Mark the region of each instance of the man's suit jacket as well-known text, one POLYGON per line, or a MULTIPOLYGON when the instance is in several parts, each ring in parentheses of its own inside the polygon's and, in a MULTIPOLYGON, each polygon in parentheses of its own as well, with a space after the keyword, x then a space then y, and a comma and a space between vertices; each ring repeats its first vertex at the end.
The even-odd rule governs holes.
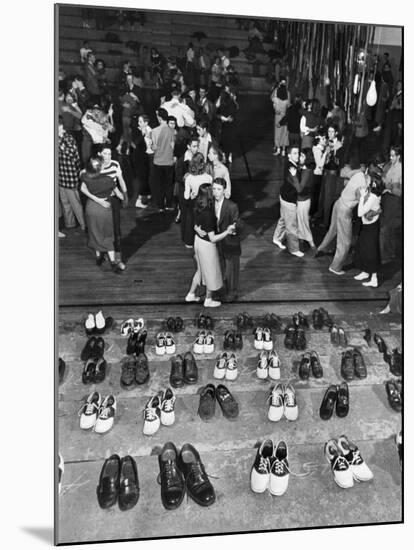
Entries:
POLYGON ((243 224, 242 220, 239 217, 239 211, 237 205, 231 200, 224 198, 218 222, 218 232, 221 233, 226 230, 228 226, 236 222, 237 235, 228 235, 223 240, 218 242, 220 252, 224 257, 235 256, 241 256, 240 234, 243 224))

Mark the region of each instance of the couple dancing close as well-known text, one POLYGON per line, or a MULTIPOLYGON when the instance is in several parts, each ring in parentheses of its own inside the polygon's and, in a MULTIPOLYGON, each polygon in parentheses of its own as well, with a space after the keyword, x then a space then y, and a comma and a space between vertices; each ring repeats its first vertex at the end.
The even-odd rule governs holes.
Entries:
POLYGON ((204 302, 204 307, 218 307, 222 304, 213 294, 224 288, 226 302, 234 301, 237 297, 238 290, 241 252, 240 237, 241 222, 237 205, 229 199, 225 197, 227 184, 225 178, 217 177, 210 183, 203 183, 199 186, 197 194, 194 200, 194 256, 196 264, 196 270, 188 293, 185 298, 185 302, 200 302, 201 298, 195 294, 199 286, 206 285, 206 294, 204 302))

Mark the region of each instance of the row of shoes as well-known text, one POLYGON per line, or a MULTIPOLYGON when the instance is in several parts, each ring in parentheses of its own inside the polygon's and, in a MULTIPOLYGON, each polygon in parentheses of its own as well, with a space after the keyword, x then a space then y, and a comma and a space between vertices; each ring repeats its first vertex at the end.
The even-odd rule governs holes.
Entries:
POLYGON ((82 374, 82 381, 84 384, 99 383, 103 381, 106 376, 107 364, 104 355, 105 343, 102 337, 97 337, 93 336, 89 338, 81 352, 81 360, 84 361, 84 366, 82 374))
POLYGON ((349 388, 347 382, 343 382, 339 385, 331 384, 327 389, 321 403, 319 413, 321 419, 328 420, 332 417, 334 410, 339 418, 343 418, 347 416, 349 411, 349 388))
POLYGON ((101 310, 96 314, 88 313, 87 317, 84 323, 85 329, 87 335, 102 334, 108 329, 112 327, 114 321, 112 317, 105 318, 101 310))
POLYGON ((328 312, 323 308, 314 309, 312 313, 312 322, 314 330, 321 330, 325 327, 331 328, 333 322, 328 312))
POLYGON ((268 419, 274 422, 280 421, 283 416, 289 421, 295 421, 298 417, 298 408, 295 390, 291 384, 284 385, 282 384, 278 384, 272 389, 268 399, 269 403, 268 415, 268 419))
POLYGON ((135 319, 130 318, 123 322, 122 321, 120 332, 121 330, 121 335, 126 337, 133 333, 137 333, 139 332, 144 328, 145 322, 143 318, 135 319))
POLYGON ((346 435, 342 435, 337 439, 331 439, 324 445, 324 453, 327 460, 331 465, 331 469, 334 479, 338 486, 345 489, 353 487, 354 481, 361 482, 372 480, 374 475, 362 457, 360 452, 356 444, 349 440, 346 435))
POLYGON ((197 383, 198 379, 198 368, 194 356, 191 352, 187 352, 184 356, 178 355, 172 358, 171 357, 170 385, 175 388, 180 388, 187 384, 192 385, 197 383))
POLYGON ((198 333, 193 345, 193 350, 195 354, 209 354, 214 353, 214 348, 215 344, 214 337, 211 331, 205 331, 203 330, 198 333))
POLYGON ((105 348, 105 343, 102 337, 91 336, 87 341, 81 352, 80 356, 81 360, 85 362, 92 358, 99 358, 103 356, 105 348))
POLYGON ((343 327, 339 326, 339 327, 335 324, 333 324, 330 330, 330 333, 331 343, 336 346, 345 347, 348 345, 348 340, 344 330, 343 327))
POLYGON ((243 347, 243 340, 241 331, 228 330, 225 333, 223 343, 223 349, 228 350, 241 350, 243 347))
POLYGON ((126 350, 126 355, 134 355, 138 356, 145 353, 145 347, 147 335, 147 329, 139 329, 141 330, 131 332, 128 338, 126 350))
POLYGON ((212 330, 214 327, 214 322, 211 316, 201 313, 196 317, 195 321, 195 324, 197 328, 201 330, 201 329, 212 330))
POLYGON ((303 351, 306 347, 307 344, 306 339, 305 331, 303 327, 294 325, 289 325, 285 330, 285 335, 284 344, 287 349, 291 350, 295 349, 299 351, 303 351))
POLYGON ((198 504, 205 507, 212 505, 215 501, 215 492, 199 453, 195 447, 189 443, 185 443, 179 453, 173 442, 167 442, 163 447, 158 457, 160 473, 157 479, 161 487, 161 500, 165 509, 170 510, 177 509, 183 501, 185 493, 190 497, 198 504))
POLYGON ((386 387, 386 391, 389 403, 392 409, 400 413, 403 407, 403 388, 402 379, 391 379, 385 382, 386 387))
POLYGON ((137 467, 135 460, 131 456, 127 455, 121 459, 118 454, 112 454, 104 463, 101 471, 97 488, 97 497, 99 505, 102 509, 107 509, 113 506, 118 502, 119 507, 121 511, 129 510, 137 504, 140 492, 137 467))
POLYGON ((111 394, 103 398, 98 391, 94 391, 87 397, 85 402, 81 407, 78 413, 80 420, 80 428, 83 430, 87 430, 91 429, 97 433, 102 434, 108 432, 113 427, 117 405, 115 396, 111 394))
POLYGON ((184 322, 182 318, 177 316, 176 318, 169 316, 164 322, 167 331, 168 331, 176 333, 184 330, 184 322))
POLYGON ((363 356, 361 352, 358 348, 354 348, 351 350, 347 350, 342 353, 341 364, 341 376, 348 382, 352 381, 355 377, 359 379, 365 379, 367 376, 367 370, 365 362, 363 356))
POLYGON ((403 367, 402 354, 400 348, 395 348, 390 350, 381 336, 377 334, 374 335, 374 340, 377 345, 379 352, 383 354, 384 361, 389 365, 390 370, 391 374, 398 377, 402 376, 403 372, 403 367))
POLYGON ((257 377, 263 381, 269 377, 274 380, 280 380, 280 369, 281 365, 279 357, 276 351, 272 350, 271 352, 263 351, 259 354, 258 359, 256 370, 257 377))
POLYGON ((224 352, 217 357, 213 375, 217 379, 224 379, 231 381, 237 380, 238 372, 237 359, 234 353, 230 354, 224 352))
POLYGON ((299 369, 299 375, 300 379, 304 380, 308 380, 311 373, 314 377, 318 379, 323 377, 323 368, 320 361, 318 354, 315 350, 303 354, 300 360, 299 369))
POLYGON ((149 381, 150 375, 148 363, 148 359, 144 352, 138 355, 132 354, 124 358, 121 363, 121 372, 120 385, 122 389, 129 390, 134 389, 137 385, 141 385, 149 381))
POLYGON ((161 391, 151 397, 145 406, 143 413, 144 419, 143 430, 143 434, 149 436, 154 435, 159 429, 161 425, 168 426, 172 426, 175 422, 175 407, 176 397, 171 388, 167 387, 164 391, 161 391))
POLYGON ((255 459, 251 470, 250 481, 252 491, 256 493, 264 493, 267 489, 274 496, 281 496, 286 493, 289 481, 289 475, 288 450, 286 442, 280 441, 275 445, 272 440, 268 439, 263 441, 257 451, 255 459))
POLYGON ((198 414, 203 421, 211 420, 215 414, 215 407, 216 399, 219 404, 224 417, 230 420, 237 418, 239 411, 239 406, 233 395, 231 393, 226 386, 220 384, 216 387, 212 384, 208 384, 200 389, 200 397, 198 410, 198 414))
POLYGON ((272 337, 271 330, 268 328, 257 327, 253 332, 254 336, 254 348, 258 350, 262 350, 271 351, 273 348, 273 342, 272 337))
POLYGON ((176 344, 174 338, 170 332, 159 332, 156 337, 156 344, 155 349, 156 355, 161 356, 167 354, 171 355, 176 353, 176 344))

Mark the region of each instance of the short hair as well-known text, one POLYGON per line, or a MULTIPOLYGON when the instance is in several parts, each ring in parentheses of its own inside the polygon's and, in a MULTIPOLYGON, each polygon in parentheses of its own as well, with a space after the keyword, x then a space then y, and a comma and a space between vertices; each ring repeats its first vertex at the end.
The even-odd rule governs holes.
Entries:
POLYGON ((190 161, 189 166, 189 173, 193 175, 200 175, 204 173, 205 173, 206 164, 204 159, 204 155, 202 153, 198 152, 194 154, 194 155, 190 161))
POLYGON ((339 129, 337 124, 333 122, 329 122, 327 125, 327 132, 329 128, 333 128, 334 130, 337 134, 339 133, 339 129))
POLYGON ((138 119, 141 118, 145 121, 144 122, 150 123, 149 122, 150 118, 149 117, 147 114, 140 114, 139 116, 138 114, 138 119))
POLYGON ((196 126, 198 126, 204 129, 207 129, 208 131, 209 125, 209 124, 208 120, 204 119, 200 119, 196 124, 196 126))
POLYGON ((102 160, 97 156, 91 156, 86 165, 86 170, 88 173, 95 174, 99 173, 101 169, 102 164, 102 160), (96 164, 96 167, 93 165, 96 164))
POLYGON ((162 120, 166 122, 168 119, 168 115, 169 117, 167 110, 161 107, 156 112, 158 117, 162 120))
POLYGON ((105 143, 101 144, 97 144, 96 151, 99 154, 103 152, 103 150, 107 149, 111 150, 111 154, 112 152, 112 148, 110 143, 105 143))
POLYGON ((86 59, 89 60, 91 56, 94 56, 94 53, 91 51, 90 50, 87 54, 86 59))
POLYGON ((106 67, 106 65, 103 59, 102 58, 98 58, 97 60, 96 58, 95 64, 101 63, 105 66, 103 67, 106 67))
POLYGON ((174 121, 177 126, 177 120, 175 116, 171 115, 169 115, 167 119, 167 123, 168 122, 174 121))
POLYGON ((213 184, 217 184, 222 186, 224 190, 227 186, 227 183, 225 179, 221 177, 218 177, 213 180, 213 184))
POLYGON ((300 149, 298 145, 290 145, 288 146, 287 147, 287 154, 289 155, 292 151, 294 149, 298 149, 299 152, 299 148, 300 149))
POLYGON ((186 144, 188 146, 189 146, 195 141, 199 142, 199 138, 198 135, 193 134, 187 139, 186 144))
POLYGON ((74 74, 73 80, 77 80, 82 82, 83 83, 84 83, 84 79, 82 75, 76 74, 75 76, 74 74))
POLYGON ((171 95, 174 96, 179 96, 181 95, 181 91, 177 88, 173 88, 171 92, 171 95))
POLYGON ((402 150, 401 146, 394 145, 390 147, 390 151, 392 150, 394 151, 396 155, 400 157, 401 160, 402 156, 402 150))

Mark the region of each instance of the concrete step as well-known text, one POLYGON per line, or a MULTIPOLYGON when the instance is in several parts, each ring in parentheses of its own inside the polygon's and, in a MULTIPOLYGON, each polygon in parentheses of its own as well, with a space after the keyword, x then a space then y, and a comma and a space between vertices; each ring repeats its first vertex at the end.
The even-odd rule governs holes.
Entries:
MULTIPOLYGON (((372 440, 358 440, 353 433, 347 432, 360 448, 362 455, 374 474, 374 480, 364 483, 356 483, 352 489, 344 490, 336 485, 323 454, 323 445, 309 442, 302 444, 296 441, 294 436, 287 440, 289 451, 289 464, 292 472, 305 475, 301 477, 290 476, 288 489, 283 497, 273 497, 268 493, 255 495, 250 488, 250 472, 256 453, 256 449, 201 451, 201 458, 209 474, 216 493, 216 501, 210 508, 202 508, 186 497, 178 510, 166 512, 161 503, 160 488, 156 480, 159 470, 157 456, 136 457, 140 487, 140 498, 136 506, 128 512, 121 512, 117 506, 107 510, 100 509, 95 496, 103 461, 67 462, 62 482, 62 490, 58 500, 58 542, 62 544, 74 542, 91 542, 134 538, 173 537, 187 535, 240 532, 367 524, 381 522, 402 522, 401 495, 401 473, 394 441, 389 437, 372 440)), ((178 445, 185 442, 165 433, 162 444, 170 438, 178 445)), ((108 455, 113 452, 121 452, 116 448, 108 448, 108 455)), ((272 436, 276 443, 280 434, 272 436)), ((185 441, 191 442, 186 436, 185 441)))

